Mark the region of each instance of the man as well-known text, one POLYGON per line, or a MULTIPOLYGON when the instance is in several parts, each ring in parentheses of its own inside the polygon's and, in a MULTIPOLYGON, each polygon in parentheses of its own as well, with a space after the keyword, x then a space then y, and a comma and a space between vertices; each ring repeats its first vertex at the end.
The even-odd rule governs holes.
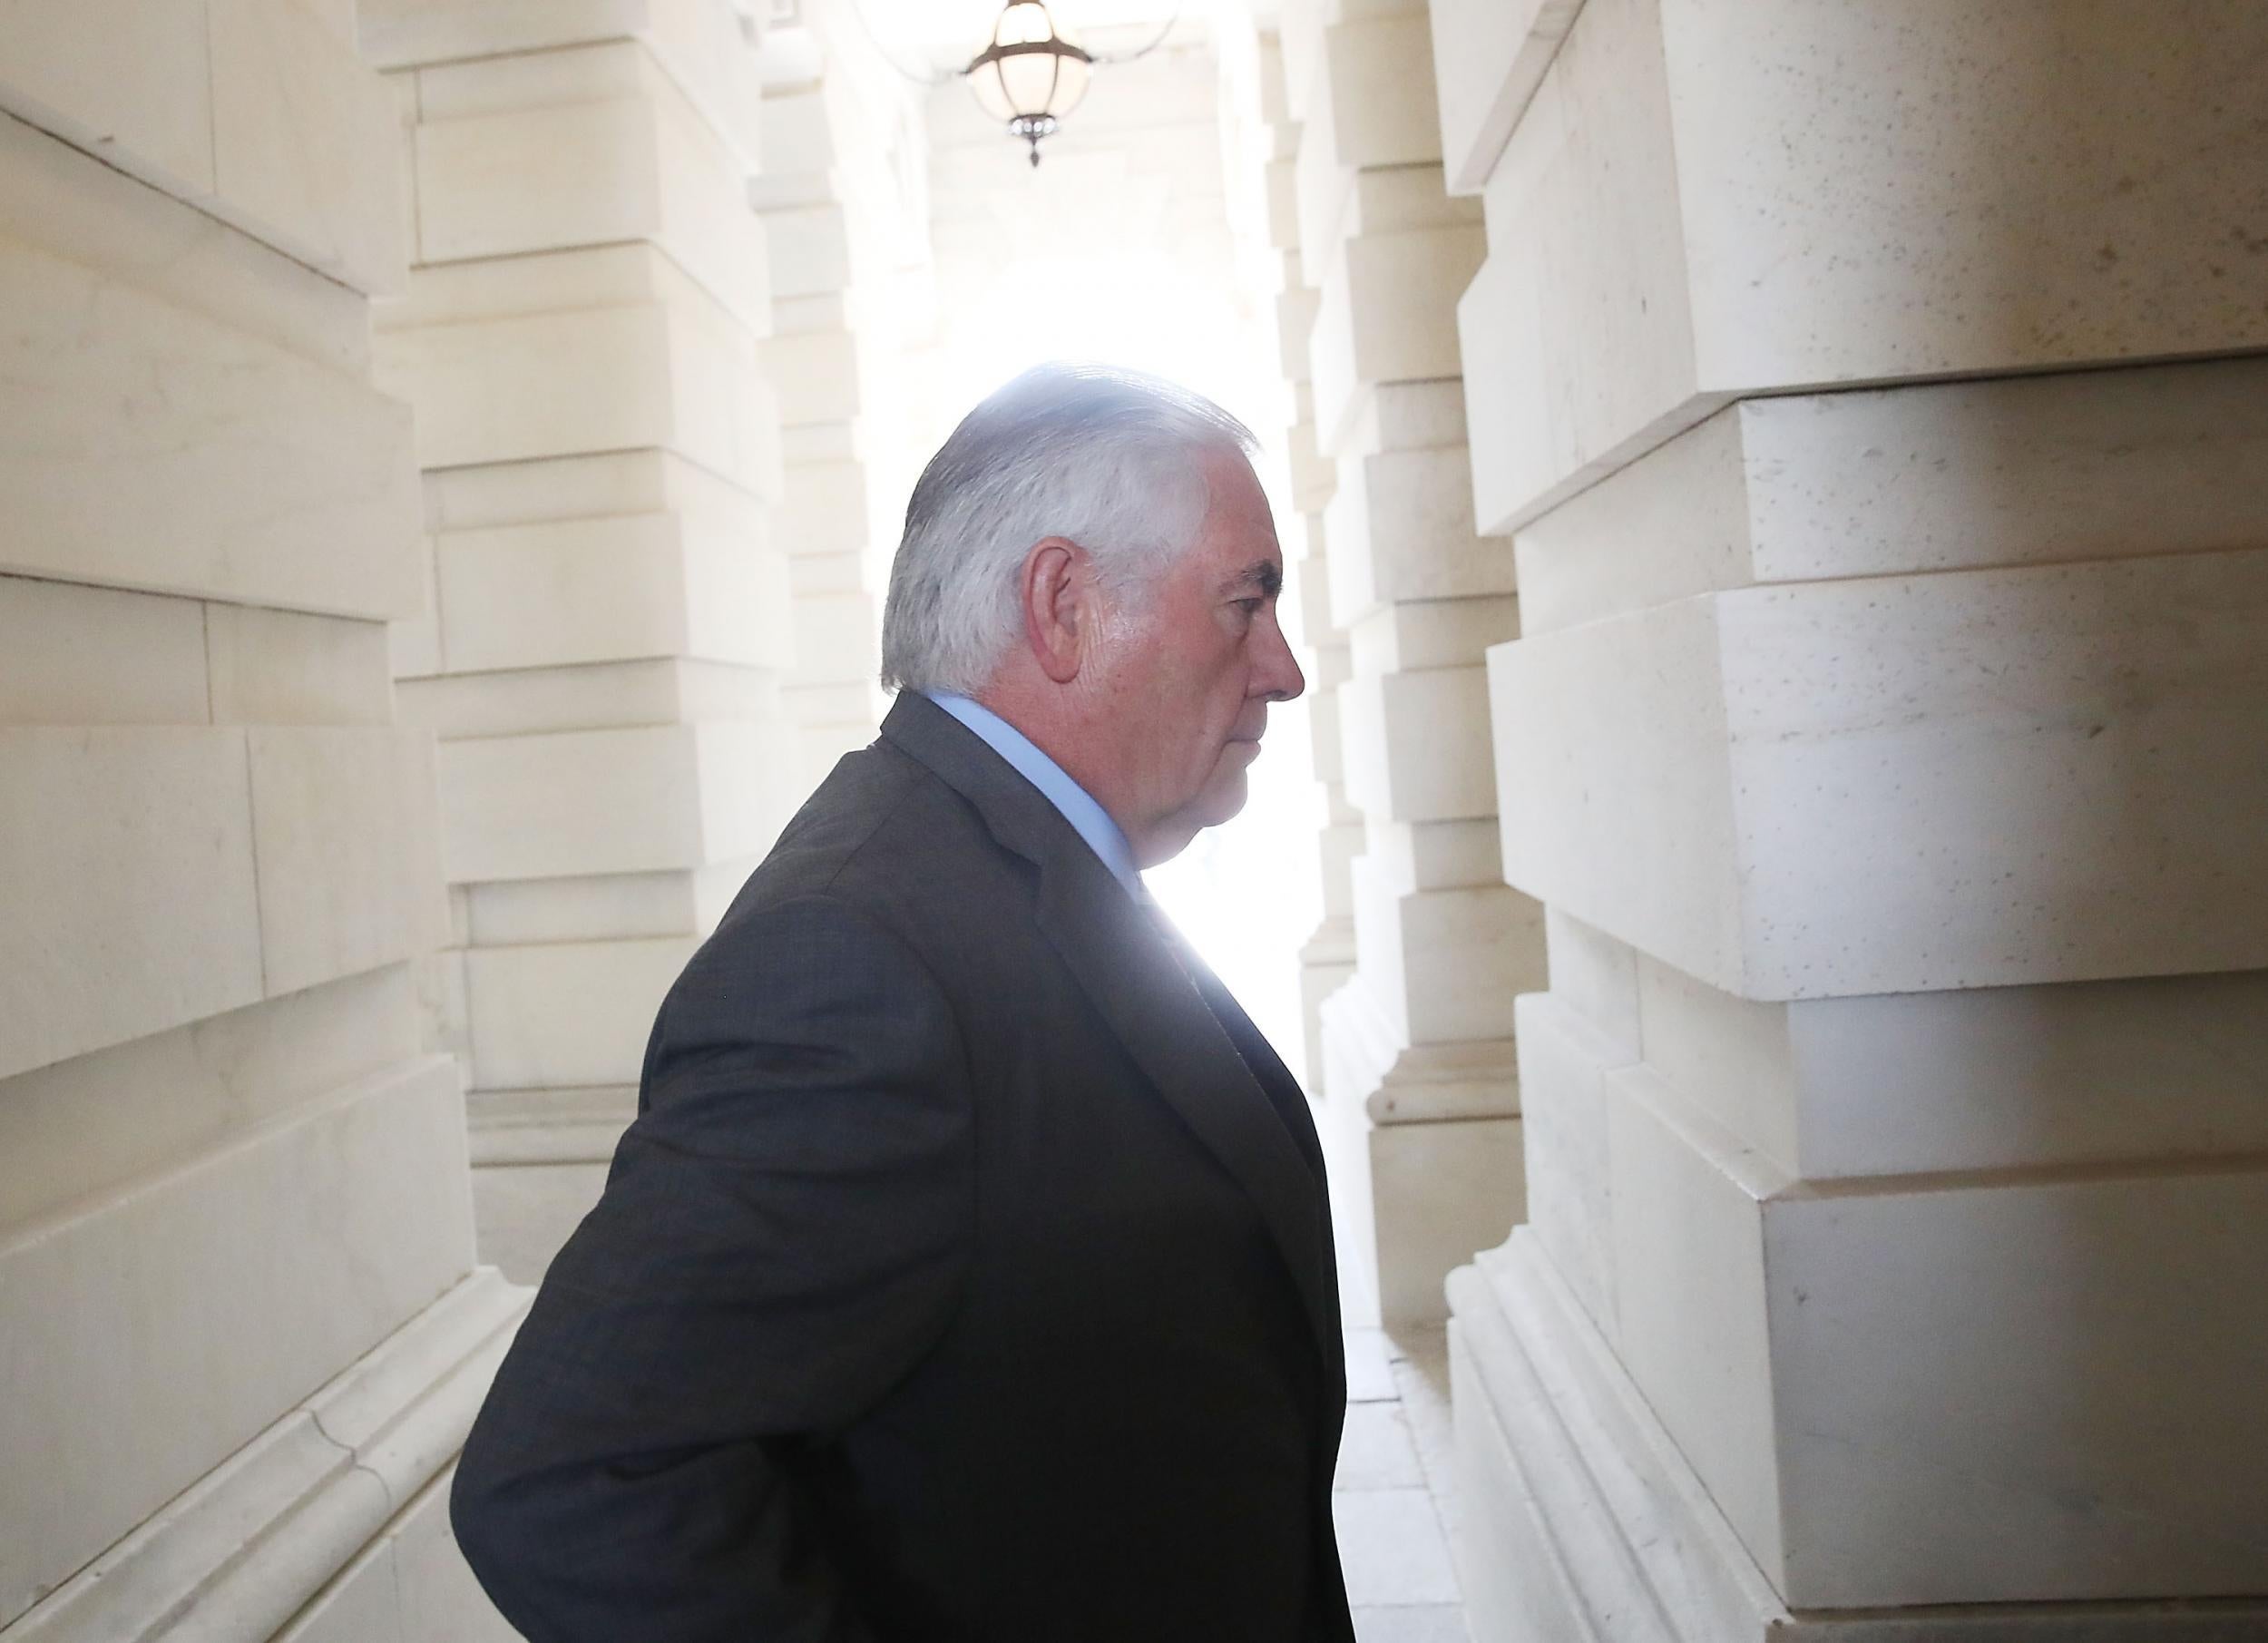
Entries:
POLYGON ((1324 1167, 1299 1090, 1233 999, 1150 910, 1138 875, 1239 809, 1269 708, 1305 688, 1276 618, 1282 560, 1241 425, 1199 398, 1131 374, 1048 366, 1022 376, 973 412, 930 463, 912 497, 885 614, 885 675, 900 691, 877 743, 845 758, 797 817, 666 999, 650 1041, 640 1102, 601 1201, 555 1260, 467 1443, 453 1496, 458 1540, 499 1608, 536 1643, 920 1639, 924 1643, 1345 1643, 1353 1637, 1329 1511, 1344 1389, 1324 1167))

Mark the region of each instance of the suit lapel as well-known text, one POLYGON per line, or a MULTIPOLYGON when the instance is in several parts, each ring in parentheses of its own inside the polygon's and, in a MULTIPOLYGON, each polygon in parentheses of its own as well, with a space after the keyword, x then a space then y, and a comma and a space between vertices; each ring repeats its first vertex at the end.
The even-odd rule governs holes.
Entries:
POLYGON ((1252 1200, 1282 1254, 1327 1362, 1335 1366, 1341 1353, 1327 1203, 1302 1098, 1299 1140, 1199 991, 1194 955, 1188 968, 1168 944, 1170 938, 1126 892, 1047 798, 951 716, 915 693, 901 693, 884 727, 885 736, 932 769, 973 804, 997 841, 1039 867, 1038 920, 1041 931, 1127 1051, 1191 1132, 1252 1200))

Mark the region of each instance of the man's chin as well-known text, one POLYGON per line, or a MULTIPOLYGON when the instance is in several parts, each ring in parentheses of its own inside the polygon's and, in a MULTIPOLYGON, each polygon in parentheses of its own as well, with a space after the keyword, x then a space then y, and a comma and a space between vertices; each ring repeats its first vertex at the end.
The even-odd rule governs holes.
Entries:
POLYGON ((1247 802, 1248 789, 1244 770, 1217 772, 1214 779, 1198 797, 1159 826, 1155 834, 1164 844, 1163 853, 1154 860, 1142 863, 1145 868, 1180 855, 1201 831, 1221 825, 1239 814, 1247 802))
POLYGON ((1247 773, 1243 767, 1219 769, 1194 806, 1199 827, 1216 826, 1232 819, 1246 806, 1249 795, 1247 773))

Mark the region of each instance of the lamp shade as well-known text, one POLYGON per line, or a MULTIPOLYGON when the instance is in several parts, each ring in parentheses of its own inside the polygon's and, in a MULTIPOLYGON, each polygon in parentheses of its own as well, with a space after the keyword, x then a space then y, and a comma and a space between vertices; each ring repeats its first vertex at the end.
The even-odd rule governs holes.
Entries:
POLYGON ((1037 141, 1055 129, 1056 122, 1083 99, 1091 74, 1090 54, 1059 36, 1044 0, 1010 0, 998 18, 991 44, 973 60, 964 73, 976 100, 988 114, 1008 125, 1011 134, 1031 142, 1033 164, 1038 162, 1037 141))

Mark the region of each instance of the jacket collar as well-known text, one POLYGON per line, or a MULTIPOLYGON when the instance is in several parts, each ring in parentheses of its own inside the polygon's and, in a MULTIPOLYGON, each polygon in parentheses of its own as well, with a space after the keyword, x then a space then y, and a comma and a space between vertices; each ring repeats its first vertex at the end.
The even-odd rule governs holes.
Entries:
POLYGON ((1175 1112, 1253 1201, 1284 1257, 1333 1374, 1343 1361, 1328 1211, 1317 1159, 1312 1163, 1198 990, 1190 963, 1177 955, 1166 933, 1119 883, 1048 799, 965 727, 916 692, 901 692, 882 727, 885 738, 931 769, 973 805, 999 845, 1034 865, 1040 875, 1037 912, 1040 928, 1124 1047, 1175 1112))

